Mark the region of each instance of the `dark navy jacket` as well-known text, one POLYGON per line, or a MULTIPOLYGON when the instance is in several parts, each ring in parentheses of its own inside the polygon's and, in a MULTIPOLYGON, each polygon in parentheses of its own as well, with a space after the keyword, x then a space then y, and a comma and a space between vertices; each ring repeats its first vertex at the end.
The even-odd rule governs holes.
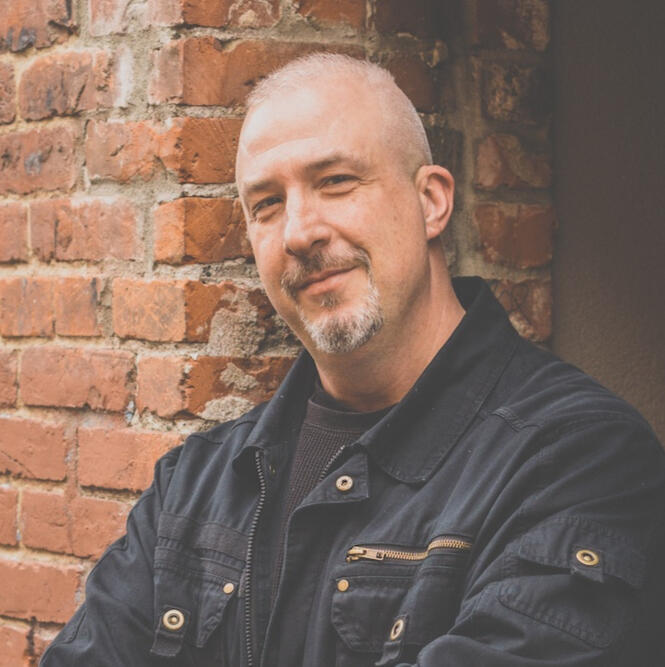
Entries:
POLYGON ((289 667, 420 665, 424 667, 617 666, 662 667, 665 631, 664 550, 665 456, 649 427, 635 411, 576 369, 519 338, 486 285, 478 279, 458 279, 454 285, 467 312, 460 325, 403 400, 359 440, 340 453, 321 480, 290 517, 280 584, 272 612, 257 601, 266 600, 265 546, 254 539, 257 526, 277 487, 286 479, 285 435, 311 392, 316 372, 310 357, 303 353, 272 400, 237 420, 193 436, 158 462, 154 481, 130 514, 126 536, 111 546, 88 577, 86 602, 43 656, 42 667, 244 666, 289 667))

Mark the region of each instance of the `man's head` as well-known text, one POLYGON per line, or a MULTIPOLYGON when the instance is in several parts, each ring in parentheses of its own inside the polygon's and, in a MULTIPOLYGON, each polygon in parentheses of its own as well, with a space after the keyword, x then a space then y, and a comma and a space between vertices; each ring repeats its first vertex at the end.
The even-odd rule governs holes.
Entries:
POLYGON ((425 132, 417 112, 386 70, 340 55, 319 54, 294 61, 259 84, 248 100, 248 111, 239 142, 236 177, 259 272, 273 305, 313 353, 338 354, 354 351, 380 335, 392 340, 409 311, 428 290, 432 261, 443 262, 442 249, 436 239, 448 220, 452 206, 452 179, 446 170, 432 165, 425 132))

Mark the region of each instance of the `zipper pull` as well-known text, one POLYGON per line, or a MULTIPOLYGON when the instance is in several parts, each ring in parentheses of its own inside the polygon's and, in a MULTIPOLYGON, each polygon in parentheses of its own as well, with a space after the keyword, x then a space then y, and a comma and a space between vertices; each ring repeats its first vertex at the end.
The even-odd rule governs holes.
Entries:
POLYGON ((385 559, 385 551, 373 548, 354 546, 347 551, 346 560, 348 562, 356 561, 362 559, 381 561, 385 559))

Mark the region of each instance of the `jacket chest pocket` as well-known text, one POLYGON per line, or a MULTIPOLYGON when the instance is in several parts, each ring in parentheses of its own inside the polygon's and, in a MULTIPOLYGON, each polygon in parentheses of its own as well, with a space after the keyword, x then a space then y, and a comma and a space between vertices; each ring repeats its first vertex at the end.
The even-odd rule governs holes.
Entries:
POLYGON ((246 536, 220 524, 209 523, 201 524, 184 517, 164 514, 160 519, 158 539, 154 557, 154 610, 155 618, 154 639, 151 654, 169 658, 179 655, 184 645, 210 651, 208 644, 212 635, 237 601, 247 542, 246 536))
MULTIPOLYGON (((456 616, 470 543, 462 548, 442 547, 428 552, 412 550, 411 553, 427 554, 418 560, 404 561, 383 554, 378 562, 361 558, 338 568, 335 573, 331 617, 337 636, 337 667, 365 667, 371 664, 383 667, 402 661, 413 662, 422 646, 450 630, 456 616)), ((389 549, 385 552, 400 553, 397 549, 389 549)))

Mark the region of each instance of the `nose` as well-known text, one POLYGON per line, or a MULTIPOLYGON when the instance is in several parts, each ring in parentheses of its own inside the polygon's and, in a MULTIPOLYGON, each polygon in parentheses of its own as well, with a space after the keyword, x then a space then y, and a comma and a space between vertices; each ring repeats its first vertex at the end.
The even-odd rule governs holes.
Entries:
POLYGON ((299 193, 287 195, 286 210, 286 224, 284 230, 284 247, 287 254, 298 256, 305 256, 317 251, 330 241, 330 228, 326 223, 318 201, 314 194, 305 194, 299 193))

